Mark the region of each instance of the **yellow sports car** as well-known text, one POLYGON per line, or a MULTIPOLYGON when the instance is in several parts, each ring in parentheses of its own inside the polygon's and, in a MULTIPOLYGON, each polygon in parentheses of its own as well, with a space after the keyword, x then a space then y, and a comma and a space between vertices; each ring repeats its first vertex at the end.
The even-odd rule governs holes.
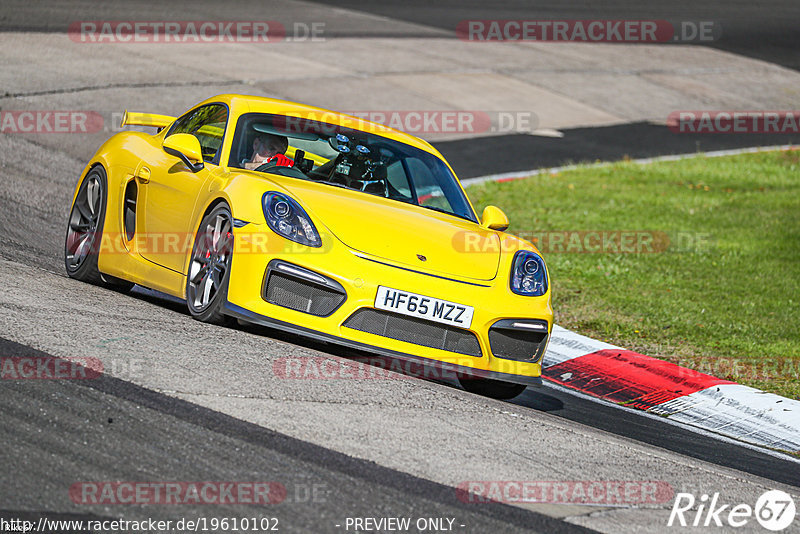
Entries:
POLYGON ((72 278, 122 289, 138 284, 185 300, 192 315, 202 321, 220 324, 235 318, 399 359, 456 372, 464 389, 497 398, 513 398, 530 385, 541 384, 541 362, 552 327, 551 291, 546 265, 534 245, 504 233, 509 221, 498 207, 485 207, 480 220, 450 166, 429 143, 405 133, 347 115, 285 101, 242 95, 218 95, 197 105, 180 117, 125 112, 122 124, 155 127, 157 132, 123 131, 113 136, 99 149, 84 170, 74 193, 65 246, 66 271, 72 278))

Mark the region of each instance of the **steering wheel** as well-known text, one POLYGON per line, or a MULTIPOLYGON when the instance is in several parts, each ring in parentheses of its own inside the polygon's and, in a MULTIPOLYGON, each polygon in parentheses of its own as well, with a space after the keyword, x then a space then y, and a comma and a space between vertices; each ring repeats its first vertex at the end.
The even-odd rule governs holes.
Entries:
POLYGON ((273 174, 303 179, 307 179, 306 175, 296 167, 291 167, 279 165, 273 161, 261 165, 253 170, 260 172, 267 172, 273 174))

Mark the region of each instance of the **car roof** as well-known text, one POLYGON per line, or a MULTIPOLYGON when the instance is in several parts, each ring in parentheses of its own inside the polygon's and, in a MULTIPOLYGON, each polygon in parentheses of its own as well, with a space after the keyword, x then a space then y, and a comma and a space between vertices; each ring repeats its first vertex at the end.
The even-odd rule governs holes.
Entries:
POLYGON ((233 94, 222 94, 207 99, 201 102, 197 106, 213 103, 224 103, 228 105, 233 116, 251 112, 277 114, 296 114, 301 117, 372 133, 389 138, 421 149, 431 153, 443 159, 442 155, 431 144, 424 140, 401 131, 380 124, 342 113, 299 103, 277 99, 249 95, 233 94))

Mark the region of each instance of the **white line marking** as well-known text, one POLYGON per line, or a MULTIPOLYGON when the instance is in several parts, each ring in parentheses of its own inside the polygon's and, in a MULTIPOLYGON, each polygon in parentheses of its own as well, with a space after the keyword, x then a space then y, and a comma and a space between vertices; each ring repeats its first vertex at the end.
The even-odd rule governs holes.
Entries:
POLYGON ((754 443, 773 448, 792 451, 800 451, 800 401, 791 399, 739 384, 720 384, 653 407, 649 411, 655 414, 666 416, 671 420, 705 428, 711 431, 721 433, 754 443))
POLYGON ((625 350, 620 347, 615 346, 601 341, 595 340, 559 326, 554 325, 542 363, 543 368, 547 368, 554 365, 601 350, 607 349, 614 350, 625 350))

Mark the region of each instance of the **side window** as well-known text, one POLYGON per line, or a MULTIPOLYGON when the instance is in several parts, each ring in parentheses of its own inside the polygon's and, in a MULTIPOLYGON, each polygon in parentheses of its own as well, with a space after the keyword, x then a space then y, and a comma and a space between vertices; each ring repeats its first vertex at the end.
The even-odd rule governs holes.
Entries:
POLYGON ((170 130, 167 135, 178 133, 188 133, 194 135, 200 141, 204 162, 218 163, 218 154, 222 143, 226 125, 228 112, 224 105, 212 104, 197 109, 185 115, 177 120, 170 130))
POLYGON ((414 180, 418 197, 419 205, 442 209, 453 213, 453 209, 443 192, 439 184, 426 163, 420 159, 414 157, 410 157, 405 160, 410 173, 414 176, 414 180))
POLYGON ((411 199, 411 192, 407 177, 401 161, 399 159, 387 166, 387 179, 390 185, 402 196, 411 199))

